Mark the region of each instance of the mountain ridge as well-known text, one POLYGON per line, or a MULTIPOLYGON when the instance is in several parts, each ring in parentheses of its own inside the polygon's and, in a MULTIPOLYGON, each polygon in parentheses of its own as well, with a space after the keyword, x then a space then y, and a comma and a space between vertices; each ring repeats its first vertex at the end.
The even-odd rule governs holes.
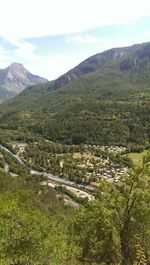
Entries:
POLYGON ((120 70, 125 71, 131 69, 136 63, 136 53, 138 54, 142 48, 141 47, 145 48, 143 55, 141 51, 141 57, 146 55, 150 57, 150 53, 149 42, 145 43, 131 45, 133 46, 125 47, 113 48, 100 53, 94 54, 96 55, 91 56, 79 64, 75 67, 59 77, 50 85, 49 89, 57 89, 66 85, 73 81, 78 79, 81 76, 85 74, 91 73, 103 67, 108 66, 106 65, 111 66, 111 62, 114 60, 118 60, 118 61, 124 57, 123 63, 122 61, 120 65, 120 70), (132 55, 135 57, 133 61, 128 58, 129 59, 124 58, 128 55, 129 52, 134 54, 132 55))
POLYGON ((147 145, 150 141, 150 51, 150 43, 136 45, 129 47, 125 47, 125 53, 120 55, 115 54, 115 52, 105 51, 105 61, 100 68, 96 66, 94 71, 79 76, 79 77, 61 87, 54 88, 54 84, 58 79, 50 83, 46 83, 43 85, 36 85, 26 89, 16 97, 4 103, 0 107, 0 128, 28 131, 41 135, 50 140, 70 144, 80 144, 85 143, 89 144, 112 145, 122 145, 139 144, 147 145))
POLYGON ((48 81, 48 80, 37 75, 34 75, 27 70, 21 63, 15 63, 17 62, 13 63, 7 67, 3 69, 0 69, 0 98, 4 99, 11 98, 11 97, 16 95, 22 91, 28 86, 38 83, 43 83, 48 81))

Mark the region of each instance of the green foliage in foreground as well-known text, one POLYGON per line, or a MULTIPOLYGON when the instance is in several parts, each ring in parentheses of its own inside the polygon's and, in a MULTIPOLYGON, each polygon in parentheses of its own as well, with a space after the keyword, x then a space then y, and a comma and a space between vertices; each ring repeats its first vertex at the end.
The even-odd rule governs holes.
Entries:
POLYGON ((50 219, 45 216, 37 209, 33 209, 30 204, 30 203, 23 205, 17 196, 15 198, 10 194, 5 194, 0 197, 0 232, 1 236, 0 241, 0 247, 1 251, 0 258, 2 265, 13 264, 59 264, 65 258, 67 249, 66 248, 65 233, 63 236, 61 225, 57 224, 56 227, 56 220, 50 219))
POLYGON ((27 183, 19 178, 10 178, 10 176, 2 172, 0 174, 0 236, 0 265, 18 265, 16 264, 24 265, 45 265, 68 264, 68 259, 72 260, 74 255, 71 253, 72 244, 68 244, 68 235, 67 226, 72 210, 64 206, 62 202, 58 200, 54 191, 46 189, 46 187, 42 187, 35 183, 27 183))
POLYGON ((76 232, 76 241, 79 246, 82 246, 81 260, 90 264, 115 264, 124 265, 147 264, 147 261, 150 260, 150 187, 149 183, 150 177, 150 156, 145 159, 144 164, 140 167, 131 171, 128 177, 122 180, 122 184, 117 187, 107 185, 106 183, 102 183, 100 188, 97 193, 97 199, 86 206, 79 209, 74 224, 74 228, 76 232))
POLYGON ((95 194, 96 199, 88 204, 79 207, 75 213, 66 208, 60 200, 58 205, 58 199, 55 192, 39 185, 34 182, 27 182, 19 178, 12 178, 1 171, 0 176, 0 264, 5 265, 79 265, 126 265, 145 264, 150 258, 150 188, 149 184, 150 172, 150 154, 144 159, 144 163, 138 168, 132 169, 128 177, 122 179, 122 183, 115 186, 102 181, 100 187, 95 194))

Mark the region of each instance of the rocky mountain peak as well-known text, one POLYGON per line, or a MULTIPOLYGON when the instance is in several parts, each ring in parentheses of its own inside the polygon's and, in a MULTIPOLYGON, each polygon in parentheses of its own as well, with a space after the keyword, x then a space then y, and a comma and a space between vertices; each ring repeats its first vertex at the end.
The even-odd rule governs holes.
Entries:
POLYGON ((40 83, 44 83, 48 81, 46 79, 36 75, 34 75, 27 70, 24 66, 24 65, 20 63, 15 62, 13 63, 4 69, 0 69, 0 94, 1 94, 1 90, 6 90, 7 94, 6 92, 7 96, 9 93, 9 91, 12 97, 12 92, 14 96, 15 95, 19 93, 28 86, 35 85, 33 84, 40 83))
POLYGON ((9 66, 8 67, 10 68, 15 67, 24 68, 24 65, 20 63, 14 62, 9 66))

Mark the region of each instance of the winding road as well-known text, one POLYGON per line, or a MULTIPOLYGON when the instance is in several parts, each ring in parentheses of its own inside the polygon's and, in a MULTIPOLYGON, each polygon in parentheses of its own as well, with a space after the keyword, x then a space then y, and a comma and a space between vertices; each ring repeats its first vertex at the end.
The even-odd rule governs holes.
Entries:
MULTIPOLYGON (((94 189, 95 188, 89 185, 80 184, 76 184, 75 182, 62 178, 57 175, 54 175, 50 173, 45 172, 41 172, 37 170, 31 169, 30 170, 30 174, 35 175, 42 175, 46 177, 49 181, 52 181, 58 183, 64 184, 66 187, 67 189, 67 185, 69 187, 74 187, 75 195, 80 194, 81 191, 80 188, 83 188, 89 191, 93 191, 94 189)), ((7 152, 13 156, 20 164, 24 164, 23 160, 17 155, 15 154, 7 148, 0 144, 0 148, 4 149, 7 152)), ((85 191, 83 191, 85 197, 86 194, 89 199, 90 200, 94 199, 93 195, 92 195, 85 191)))

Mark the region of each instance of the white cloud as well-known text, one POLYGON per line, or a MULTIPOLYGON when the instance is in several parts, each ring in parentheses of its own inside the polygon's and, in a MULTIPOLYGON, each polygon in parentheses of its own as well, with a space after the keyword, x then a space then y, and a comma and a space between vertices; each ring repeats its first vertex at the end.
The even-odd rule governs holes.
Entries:
POLYGON ((33 73, 35 74, 42 75, 42 76, 48 78, 46 79, 52 80, 59 77, 61 75, 68 71, 72 68, 76 66, 78 64, 83 60, 85 59, 85 56, 79 54, 76 56, 72 56, 72 54, 68 55, 58 54, 53 54, 55 55, 50 55, 46 57, 42 57, 36 56, 35 60, 31 61, 27 61, 24 63, 25 67, 33 73))
POLYGON ((76 65, 81 62, 85 58, 80 52, 74 56, 72 54, 68 55, 66 53, 66 55, 55 53, 52 55, 50 54, 45 56, 41 56, 36 53, 36 51, 37 47, 34 45, 23 40, 13 40, 12 43, 17 47, 13 51, 9 52, 2 47, 0 45, 0 68, 2 68, 6 67, 11 63, 14 61, 18 62, 23 63, 26 68, 34 74, 36 74, 44 77, 50 80, 56 78, 60 75, 69 70, 76 65))
MULTIPOLYGON (((41 56, 36 52, 37 48, 36 46, 23 40, 12 40, 12 44, 16 45, 16 49, 10 52, 4 49, 4 47, 0 46, 0 68, 4 68, 14 61, 20 62, 24 64, 26 68, 34 74, 40 75, 50 80, 54 79, 63 74, 78 64, 85 59, 94 54, 108 49, 114 47, 123 46, 127 46, 131 45, 135 43, 140 43, 141 41, 140 36, 133 36, 133 38, 127 38, 127 35, 123 38, 118 38, 120 37, 107 39, 93 37, 92 35, 85 33, 75 34, 65 36, 68 42, 79 42, 85 44, 91 44, 91 48, 84 51, 75 50, 71 53, 66 54, 58 53, 48 54, 45 56, 41 56)), ((150 32, 145 32, 143 35, 144 41, 149 41, 150 37, 150 32)))
POLYGON ((12 41, 11 39, 11 43, 16 46, 16 48, 13 52, 13 56, 16 58, 21 58, 28 59, 32 60, 32 56, 34 56, 34 52, 36 51, 37 47, 34 45, 24 40, 14 40, 12 41))
MULTIPOLYGON (((92 54, 80 54, 78 51, 78 55, 63 55, 61 54, 47 55, 47 57, 41 56, 36 53, 37 47, 34 45, 24 40, 28 38, 38 37, 52 35, 67 34, 66 40, 71 42, 74 41, 86 44, 95 44, 99 45, 99 52, 111 45, 111 43, 105 45, 105 40, 94 37, 86 33, 77 34, 77 32, 83 32, 93 28, 115 24, 128 23, 137 19, 143 16, 150 15, 149 0, 86 0, 6 0, 0 0, 1 7, 0 14, 0 36, 16 46, 16 49, 10 53, 1 46, 0 47, 0 67, 4 67, 14 60, 20 62, 24 63, 29 70, 40 75, 44 75, 50 79, 58 77, 58 75, 63 73, 73 67, 92 54)), ((114 46, 112 41, 112 48, 114 46)), ((93 50, 94 55, 95 50, 93 50)))
POLYGON ((73 34, 66 36, 66 42, 70 43, 71 42, 77 42, 85 44, 92 44, 101 43, 106 41, 105 39, 96 37, 86 33, 81 33, 77 34, 73 34))
POLYGON ((4 67, 8 66, 9 61, 11 61, 12 57, 10 52, 4 49, 4 47, 0 46, 0 68, 6 68, 4 67))
POLYGON ((0 34, 5 38, 9 40, 16 39, 23 39, 29 37, 36 37, 48 35, 65 34, 80 32, 93 28, 106 25, 125 23, 139 18, 146 15, 150 15, 149 0, 121 0, 76 0, 31 0, 0 0, 1 7, 0 18, 0 34))

